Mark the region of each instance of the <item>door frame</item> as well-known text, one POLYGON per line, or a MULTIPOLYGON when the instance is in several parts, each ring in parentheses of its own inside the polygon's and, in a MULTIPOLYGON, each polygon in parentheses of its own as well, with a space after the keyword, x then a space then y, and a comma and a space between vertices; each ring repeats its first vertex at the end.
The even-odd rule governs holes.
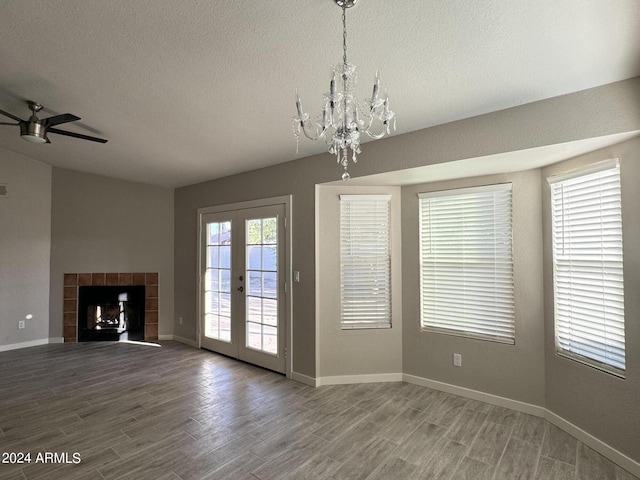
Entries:
POLYGON ((197 210, 197 263, 196 267, 197 275, 197 317, 196 321, 197 347, 201 349, 202 324, 204 297, 202 290, 202 284, 203 280, 201 270, 202 260, 202 217, 207 214, 241 210, 258 207, 277 205, 284 205, 285 215, 285 228, 282 239, 285 250, 285 269, 283 273, 283 278, 285 282, 285 317, 284 321, 285 329, 285 374, 287 378, 292 378, 293 351, 292 286, 292 194, 274 197, 199 208, 197 210))

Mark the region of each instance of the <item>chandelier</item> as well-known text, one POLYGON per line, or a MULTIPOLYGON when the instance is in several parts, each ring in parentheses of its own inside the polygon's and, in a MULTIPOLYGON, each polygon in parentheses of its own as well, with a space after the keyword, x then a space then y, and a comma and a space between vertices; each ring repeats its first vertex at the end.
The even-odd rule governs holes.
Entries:
POLYGON ((353 162, 357 163, 357 155, 361 153, 360 136, 363 132, 373 139, 379 139, 395 130, 395 113, 389 109, 388 94, 380 95, 380 72, 376 72, 371 98, 360 104, 355 94, 356 78, 356 66, 347 62, 347 48, 346 9, 355 5, 358 0, 334 0, 337 5, 342 8, 343 38, 343 63, 333 66, 329 92, 324 94, 324 108, 321 116, 313 122, 307 113, 303 112, 300 98, 296 89, 296 101, 297 115, 292 120, 297 148, 301 131, 309 140, 325 139, 330 153, 336 155, 337 161, 344 169, 342 180, 347 180, 351 177, 348 172, 349 156, 353 162))

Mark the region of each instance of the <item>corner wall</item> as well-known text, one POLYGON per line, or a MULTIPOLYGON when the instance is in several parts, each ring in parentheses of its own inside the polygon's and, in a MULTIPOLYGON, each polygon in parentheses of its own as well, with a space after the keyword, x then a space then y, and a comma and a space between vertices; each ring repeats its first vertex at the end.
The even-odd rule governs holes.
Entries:
MULTIPOLYGON (((24 347, 40 343, 48 343, 49 333, 49 281, 51 234, 51 188, 52 170, 50 166, 21 155, 0 149, 0 184, 6 184, 8 195, 0 197, 0 350, 24 347), (25 329, 18 330, 19 320, 25 321, 25 329), (26 319, 27 314, 33 317, 26 319)), ((61 331, 56 337, 62 337, 61 331)))
POLYGON ((52 184, 51 245, 51 259, 50 318, 49 333, 51 337, 63 337, 63 299, 64 273, 86 272, 93 273, 145 272, 158 272, 159 291, 158 322, 158 335, 173 335, 174 288, 173 229, 173 199, 174 193, 173 189, 131 182, 54 167, 52 184))

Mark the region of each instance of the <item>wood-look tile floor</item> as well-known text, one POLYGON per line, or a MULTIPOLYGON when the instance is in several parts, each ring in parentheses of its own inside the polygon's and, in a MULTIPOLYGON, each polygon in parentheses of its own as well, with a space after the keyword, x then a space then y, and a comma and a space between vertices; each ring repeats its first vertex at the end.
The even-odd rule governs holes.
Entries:
POLYGON ((0 463, 0 480, 15 479, 247 480, 362 479, 474 479, 631 480, 636 478, 541 418, 405 383, 334 386, 315 389, 287 379, 283 376, 174 342, 164 342, 161 348, 119 343, 90 343, 50 345, 0 353, 0 451, 8 462, 8 454, 31 453, 31 464, 0 463), (48 452, 50 463, 37 462, 48 452))

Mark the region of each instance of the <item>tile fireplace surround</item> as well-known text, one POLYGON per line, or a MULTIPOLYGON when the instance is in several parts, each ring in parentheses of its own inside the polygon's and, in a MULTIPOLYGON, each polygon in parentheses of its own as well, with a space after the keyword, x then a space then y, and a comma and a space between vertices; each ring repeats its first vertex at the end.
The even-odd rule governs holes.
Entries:
POLYGON ((150 341, 158 340, 158 272, 135 273, 129 272, 127 273, 64 273, 64 306, 63 310, 64 320, 64 342, 77 342, 78 290, 79 286, 124 286, 145 285, 145 302, 144 339, 150 341))

